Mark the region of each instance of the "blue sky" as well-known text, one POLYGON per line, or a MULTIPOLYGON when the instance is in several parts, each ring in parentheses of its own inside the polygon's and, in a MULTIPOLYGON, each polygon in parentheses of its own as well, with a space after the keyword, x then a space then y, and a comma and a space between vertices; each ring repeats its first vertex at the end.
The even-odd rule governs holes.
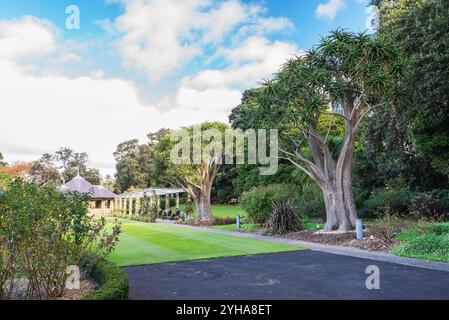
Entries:
POLYGON ((117 144, 124 140, 136 137, 143 140, 147 133, 163 127, 173 128, 204 121, 226 121, 230 110, 238 104, 242 91, 255 85, 263 78, 270 77, 285 60, 308 49, 331 30, 341 27, 355 31, 364 31, 369 15, 366 11, 368 0, 286 0, 280 1, 204 0, 1 0, 0 5, 0 63, 4 76, 0 76, 0 85, 9 88, 9 94, 0 98, 2 113, 13 117, 25 114, 34 116, 25 120, 20 128, 11 124, 0 128, 0 150, 9 161, 28 161, 37 158, 39 154, 67 146, 90 153, 93 165, 108 173, 113 171, 112 154, 117 144), (74 4, 80 9, 80 30, 66 29, 66 7, 74 4), (101 144, 92 136, 101 137, 101 144))

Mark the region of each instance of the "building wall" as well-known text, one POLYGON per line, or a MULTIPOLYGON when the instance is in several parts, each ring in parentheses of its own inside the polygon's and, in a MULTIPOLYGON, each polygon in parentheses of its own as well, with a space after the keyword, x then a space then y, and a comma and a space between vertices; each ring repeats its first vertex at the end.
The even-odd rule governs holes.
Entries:
POLYGON ((113 200, 106 199, 108 200, 102 199, 104 200, 94 200, 90 201, 89 208, 89 214, 95 216, 112 216, 113 214, 113 200), (101 201, 99 208, 97 208, 98 201, 101 201), (108 201, 109 203, 109 209, 108 206, 108 201))

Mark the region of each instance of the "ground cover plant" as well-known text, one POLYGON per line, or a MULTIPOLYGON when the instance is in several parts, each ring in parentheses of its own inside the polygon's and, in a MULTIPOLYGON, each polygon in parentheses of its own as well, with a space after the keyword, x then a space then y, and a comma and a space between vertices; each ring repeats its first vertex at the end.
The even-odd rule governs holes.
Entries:
POLYGON ((444 223, 421 223, 414 227, 402 231, 396 238, 400 243, 400 245, 392 250, 392 254, 414 258, 429 260, 443 262, 449 262, 449 222, 444 223))

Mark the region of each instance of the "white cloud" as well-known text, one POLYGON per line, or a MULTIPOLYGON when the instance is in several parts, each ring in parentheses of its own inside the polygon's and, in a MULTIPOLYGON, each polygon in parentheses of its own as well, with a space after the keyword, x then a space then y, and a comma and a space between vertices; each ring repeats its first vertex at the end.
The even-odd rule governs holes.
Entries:
POLYGON ((35 149, 53 151, 62 146, 68 146, 88 153, 93 161, 100 163, 108 163, 110 167, 107 173, 112 171, 114 163, 112 153, 119 142, 136 137, 144 140, 147 133, 165 127, 177 128, 181 126, 208 120, 227 121, 226 112, 218 110, 198 111, 212 105, 219 108, 238 103, 241 93, 237 91, 231 92, 231 101, 227 95, 227 91, 214 90, 199 92, 185 91, 181 90, 178 97, 179 107, 165 113, 159 112, 155 107, 143 104, 139 99, 135 86, 130 82, 119 79, 97 79, 90 77, 69 78, 62 76, 34 76, 24 73, 14 62, 4 60, 0 62, 0 86, 2 90, 0 101, 2 118, 11 120, 4 121, 0 127, 0 148, 9 161, 37 159, 35 149), (13 149, 11 145, 21 147, 13 149), (221 101, 218 105, 211 103, 221 101))
POLYGON ((250 37, 240 46, 232 49, 226 48, 221 49, 217 52, 217 56, 223 56, 230 64, 228 68, 221 70, 215 70, 211 69, 200 72, 192 77, 185 77, 182 84, 201 89, 237 85, 243 87, 255 86, 257 82, 265 78, 271 77, 286 60, 296 54, 300 54, 301 50, 294 44, 280 41, 271 42, 267 39, 262 37, 250 37))
MULTIPOLYGON (((240 39, 256 34, 260 35, 293 28, 293 24, 286 18, 264 17, 265 9, 259 5, 245 4, 237 0, 216 1, 212 0, 185 0, 181 2, 174 0, 131 0, 126 3, 126 12, 116 20, 115 28, 122 36, 119 42, 119 49, 125 65, 147 73, 150 80, 155 81, 168 74, 179 69, 194 57, 202 55, 206 46, 217 46, 224 42, 235 30, 240 39)), ((110 28, 109 23, 105 27, 110 28)))
POLYGON ((176 128, 206 121, 220 121, 227 122, 229 111, 240 102, 242 89, 255 85, 258 80, 270 76, 288 57, 300 51, 295 44, 278 41, 271 41, 260 35, 291 27, 291 23, 285 18, 265 18, 263 7, 247 5, 235 0, 217 2, 210 0, 165 1, 159 0, 131 0, 125 3, 126 13, 115 22, 113 32, 123 32, 120 41, 124 62, 145 72, 154 80, 179 68, 194 56, 202 54, 205 47, 214 46, 215 58, 223 58, 228 66, 220 70, 209 69, 185 77, 177 89, 174 83, 173 95, 151 105, 142 103, 134 83, 120 78, 109 78, 103 70, 95 69, 86 72, 86 76, 67 76, 43 63, 25 63, 20 59, 37 57, 58 63, 79 62, 84 48, 81 43, 71 43, 72 51, 65 49, 70 41, 61 38, 60 33, 50 22, 32 17, 27 17, 17 20, 0 21, 0 87, 0 111, 3 118, 12 121, 4 121, 0 127, 0 149, 8 161, 34 160, 43 152, 51 152, 63 146, 86 152, 91 156, 92 163, 101 164, 102 173, 112 173, 114 164, 112 154, 118 143, 133 138, 145 139, 147 133, 163 127, 176 128), (240 42, 229 41, 234 47, 226 48, 222 39, 236 33, 240 42), (262 31, 256 32, 255 22, 260 23, 262 31))
POLYGON ((20 58, 24 58, 47 55, 55 51, 57 46, 56 39, 56 31, 50 22, 46 20, 41 20, 31 16, 26 16, 19 20, 8 20, 0 21, 0 59, 6 59, 15 60, 20 58))
POLYGON ((78 62, 82 60, 82 58, 78 54, 72 53, 65 53, 67 54, 63 54, 58 60, 59 63, 78 62))
POLYGON ((340 10, 344 9, 346 5, 346 1, 344 0, 328 0, 328 2, 324 4, 319 4, 315 12, 318 17, 323 18, 327 20, 333 20, 336 16, 336 15, 340 10))
POLYGON ((241 91, 224 87, 213 88, 200 90, 186 86, 180 87, 180 89, 176 98, 176 103, 180 108, 193 110, 199 112, 207 111, 210 112, 217 112, 227 114, 231 109, 239 104, 241 99, 241 91))

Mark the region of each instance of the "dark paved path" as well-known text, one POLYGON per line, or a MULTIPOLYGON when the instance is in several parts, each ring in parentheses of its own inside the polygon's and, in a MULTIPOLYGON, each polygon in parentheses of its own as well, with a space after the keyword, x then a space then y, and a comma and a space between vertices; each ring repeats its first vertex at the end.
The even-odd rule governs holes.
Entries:
POLYGON ((449 299, 449 273, 445 272, 359 258, 332 254, 308 250, 295 252, 269 254, 209 260, 130 267, 124 269, 130 280, 130 299, 177 299, 184 300, 195 299, 206 300, 221 299, 225 300, 240 299, 252 299, 257 300, 274 299, 449 299), (368 276, 365 272, 368 265, 377 265, 380 270, 380 290, 366 290, 365 282, 368 276))

